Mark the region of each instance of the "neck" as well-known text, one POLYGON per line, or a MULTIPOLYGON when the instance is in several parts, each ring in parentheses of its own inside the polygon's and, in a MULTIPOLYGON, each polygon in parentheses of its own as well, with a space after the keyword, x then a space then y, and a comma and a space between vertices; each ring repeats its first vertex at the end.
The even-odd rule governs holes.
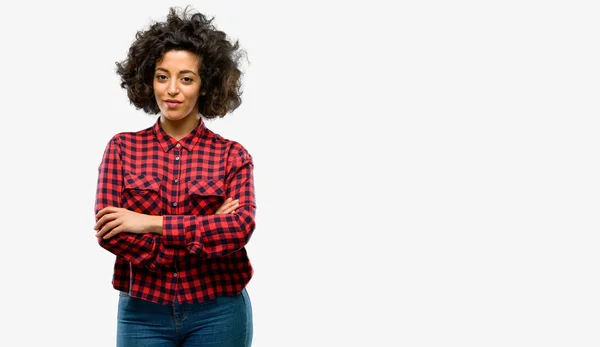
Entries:
POLYGON ((160 118, 160 124, 163 130, 170 136, 178 140, 188 135, 191 131, 197 127, 199 123, 199 119, 191 114, 183 119, 177 120, 170 120, 165 117, 161 115, 160 118))

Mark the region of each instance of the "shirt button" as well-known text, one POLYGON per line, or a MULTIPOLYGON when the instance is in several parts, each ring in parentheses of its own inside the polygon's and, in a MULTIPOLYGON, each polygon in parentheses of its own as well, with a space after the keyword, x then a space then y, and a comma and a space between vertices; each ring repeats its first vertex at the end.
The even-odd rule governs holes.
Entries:
POLYGON ((182 146, 178 143, 177 142, 176 147, 180 148, 178 147, 180 147, 182 146))
POLYGON ((174 272, 173 277, 177 277, 178 275, 179 274, 175 273, 174 272))
POLYGON ((177 161, 180 159, 178 155, 175 159, 177 161))
POLYGON ((177 206, 177 202, 173 202, 172 204, 173 206, 177 206))
POLYGON ((174 179, 174 182, 177 183, 178 183, 178 179, 174 179))

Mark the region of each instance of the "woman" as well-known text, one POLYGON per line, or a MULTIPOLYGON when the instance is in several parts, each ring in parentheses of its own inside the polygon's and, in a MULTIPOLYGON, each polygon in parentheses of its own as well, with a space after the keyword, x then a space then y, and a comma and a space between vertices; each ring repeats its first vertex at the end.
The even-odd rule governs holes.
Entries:
POLYGON ((231 43, 202 13, 191 13, 186 9, 180 14, 172 7, 166 21, 153 23, 147 30, 138 32, 125 60, 117 63, 117 72, 132 104, 150 114, 160 114, 155 124, 141 131, 119 133, 108 142, 100 165, 95 205, 97 238, 100 246, 116 255, 112 286, 120 292, 118 308, 117 346, 250 346, 252 339, 252 307, 245 287, 254 273, 245 248, 255 227, 255 206, 252 157, 240 143, 224 138, 208 129, 202 120, 225 116, 241 104, 241 73, 238 67, 240 52, 238 42, 231 43))

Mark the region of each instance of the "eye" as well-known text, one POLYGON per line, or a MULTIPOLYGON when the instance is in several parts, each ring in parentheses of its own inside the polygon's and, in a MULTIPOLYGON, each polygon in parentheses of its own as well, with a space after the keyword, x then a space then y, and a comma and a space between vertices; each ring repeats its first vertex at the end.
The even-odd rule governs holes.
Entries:
POLYGON ((185 83, 189 83, 193 82, 193 79, 189 77, 183 77, 182 79, 185 83))
POLYGON ((167 80, 167 76, 162 74, 157 74, 159 75, 156 75, 157 80, 162 81, 163 81, 167 80))

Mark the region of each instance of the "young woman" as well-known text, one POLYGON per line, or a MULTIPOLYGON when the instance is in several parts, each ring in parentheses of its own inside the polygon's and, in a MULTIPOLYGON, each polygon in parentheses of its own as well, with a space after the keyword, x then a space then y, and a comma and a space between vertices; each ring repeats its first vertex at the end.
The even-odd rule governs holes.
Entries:
POLYGON ((116 134, 107 144, 99 169, 95 208, 97 238, 100 246, 116 255, 112 285, 120 292, 118 308, 117 346, 250 346, 252 339, 252 310, 246 287, 254 273, 245 248, 255 228, 255 205, 252 157, 241 144, 224 138, 208 129, 202 119, 222 117, 236 109, 241 103, 241 92, 239 63, 240 49, 237 41, 232 43, 201 13, 171 8, 165 22, 153 22, 148 29, 138 32, 125 60, 117 63, 117 72, 132 104, 150 114, 160 114, 154 125, 141 131, 116 134))

